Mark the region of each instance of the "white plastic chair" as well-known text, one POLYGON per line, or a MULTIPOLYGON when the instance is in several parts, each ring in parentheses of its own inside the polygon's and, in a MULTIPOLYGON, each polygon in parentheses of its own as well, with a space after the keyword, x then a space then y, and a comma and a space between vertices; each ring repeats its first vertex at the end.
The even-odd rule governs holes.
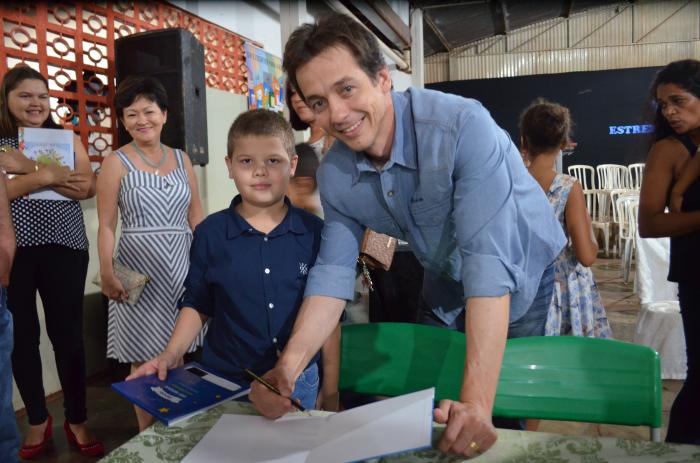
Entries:
POLYGON ((613 233, 617 235, 617 241, 616 252, 619 257, 622 257, 622 237, 627 231, 628 224, 626 212, 621 210, 621 201, 631 198, 636 198, 638 201, 639 192, 631 189, 617 189, 609 191, 613 226, 614 228, 613 233))
POLYGON ((622 196, 617 199, 619 213, 625 217, 625 226, 620 228, 619 238, 621 254, 621 267, 622 273, 625 283, 629 282, 631 268, 635 247, 637 228, 637 224, 639 196, 622 196), (624 242, 624 249, 621 247, 624 242))
POLYGON ((645 163, 635 163, 628 166, 630 178, 630 188, 636 190, 640 190, 642 182, 643 176, 643 172, 645 167, 645 163))
POLYGON ((593 167, 588 165, 573 165, 568 167, 568 174, 573 177, 577 179, 581 185, 584 191, 591 190, 595 189, 595 171, 593 167))
POLYGON ((596 167, 598 182, 598 188, 606 190, 621 189, 629 188, 629 171, 627 167, 623 165, 611 164, 601 164, 596 167))
POLYGON ((608 192, 603 190, 589 190, 583 192, 586 206, 591 217, 592 225, 593 229, 600 229, 603 235, 604 241, 604 250, 606 258, 609 254, 610 231, 612 226, 612 219, 608 212, 610 209, 609 205, 610 197, 608 192))

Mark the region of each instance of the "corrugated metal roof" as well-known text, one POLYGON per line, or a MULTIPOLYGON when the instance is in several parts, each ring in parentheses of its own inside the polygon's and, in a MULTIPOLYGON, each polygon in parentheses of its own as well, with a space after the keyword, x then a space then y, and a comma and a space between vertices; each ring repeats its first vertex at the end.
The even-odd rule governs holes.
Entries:
POLYGON ((629 4, 619 4, 613 7, 599 8, 561 18, 550 19, 512 32, 505 36, 491 37, 469 44, 450 54, 446 53, 436 55, 426 67, 426 82, 485 78, 650 66, 661 66, 673 60, 700 56, 700 0, 684 0, 656 1, 647 0, 629 4))

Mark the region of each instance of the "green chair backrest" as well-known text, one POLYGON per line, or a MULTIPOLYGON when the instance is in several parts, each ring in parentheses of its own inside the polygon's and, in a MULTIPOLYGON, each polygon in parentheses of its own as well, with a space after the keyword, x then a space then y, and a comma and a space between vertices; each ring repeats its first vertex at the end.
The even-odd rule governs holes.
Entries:
POLYGON ((645 346, 613 340, 568 336, 554 337, 533 337, 512 339, 507 342, 494 408, 494 415, 515 418, 520 417, 630 425, 645 425, 655 428, 661 427, 662 415, 660 362, 657 352, 645 346))
POLYGON ((458 397, 461 384, 465 350, 465 339, 463 333, 425 325, 405 323, 370 323, 343 325, 341 333, 341 361, 339 383, 339 389, 373 395, 395 396, 432 387, 436 387, 436 400, 458 397))
MULTIPOLYGON (((493 412, 495 416, 650 426, 656 428, 661 427, 661 380, 658 354, 648 347, 619 341, 566 336, 558 337, 536 337, 512 339, 507 341, 493 412)), ((394 396, 430 387, 436 387, 436 399, 459 399, 466 346, 464 333, 424 325, 397 323, 372 323, 342 326, 339 389, 366 394, 394 396)))

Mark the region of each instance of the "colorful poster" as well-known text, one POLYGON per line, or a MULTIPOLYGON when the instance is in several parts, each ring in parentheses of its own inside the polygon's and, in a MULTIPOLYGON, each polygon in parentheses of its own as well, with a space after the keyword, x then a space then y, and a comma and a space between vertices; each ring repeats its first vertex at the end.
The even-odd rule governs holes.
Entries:
POLYGON ((283 72, 281 58, 275 56, 268 53, 262 49, 246 42, 245 45, 246 62, 248 70, 248 109, 264 108, 273 110, 279 112, 283 112, 285 97, 284 93, 285 83, 285 76, 283 72))

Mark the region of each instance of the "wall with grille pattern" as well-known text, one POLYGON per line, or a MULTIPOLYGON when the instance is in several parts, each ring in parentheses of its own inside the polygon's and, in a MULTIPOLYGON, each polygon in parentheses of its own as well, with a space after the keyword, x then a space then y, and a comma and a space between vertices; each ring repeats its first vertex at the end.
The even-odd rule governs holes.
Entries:
POLYGON ((115 147, 117 129, 113 104, 115 88, 114 39, 149 30, 180 27, 189 30, 205 47, 206 86, 238 94, 247 94, 247 72, 244 48, 244 38, 165 2, 109 1, 92 2, 4 2, 0 7, 0 22, 2 26, 3 42, 0 48, 0 74, 21 63, 31 66, 48 78, 51 101, 52 117, 65 128, 73 128, 80 136, 90 155, 91 161, 98 162, 115 147))

